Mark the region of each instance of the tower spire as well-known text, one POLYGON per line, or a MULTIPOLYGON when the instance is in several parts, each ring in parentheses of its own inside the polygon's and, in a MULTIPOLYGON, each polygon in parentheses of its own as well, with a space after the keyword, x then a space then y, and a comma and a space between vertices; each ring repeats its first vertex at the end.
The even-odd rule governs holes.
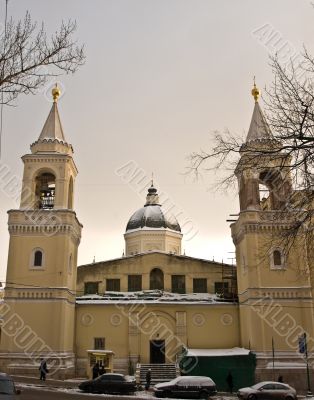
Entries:
POLYGON ((52 89, 51 94, 52 92, 53 103, 50 112, 46 121, 39 137, 38 141, 52 141, 56 140, 60 142, 66 142, 65 139, 61 122, 58 110, 57 103, 59 97, 61 93, 61 89, 57 85, 52 89))
POLYGON ((247 143, 258 140, 272 140, 273 138, 270 128, 266 120, 258 101, 260 94, 260 89, 256 86, 255 77, 254 75, 253 81, 254 83, 252 88, 251 93, 255 101, 254 109, 249 129, 246 140, 246 144, 247 143))
POLYGON ((151 180, 151 187, 155 186, 154 185, 154 181, 153 183, 154 179, 154 174, 152 171, 151 180))

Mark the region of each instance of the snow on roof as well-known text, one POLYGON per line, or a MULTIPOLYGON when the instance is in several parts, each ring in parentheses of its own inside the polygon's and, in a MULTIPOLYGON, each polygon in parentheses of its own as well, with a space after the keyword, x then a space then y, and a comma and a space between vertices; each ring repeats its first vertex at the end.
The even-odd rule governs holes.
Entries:
POLYGON ((186 356, 195 357, 212 357, 233 356, 242 356, 250 354, 250 350, 244 348, 234 347, 235 348, 223 349, 188 349, 186 355, 185 353, 186 356))
POLYGON ((103 295, 99 295, 95 294, 79 296, 76 299, 77 304, 104 304, 123 303, 127 302, 132 303, 167 303, 167 304, 175 302, 193 304, 193 303, 200 304, 206 304, 210 303, 215 304, 224 303, 229 303, 231 302, 220 298, 215 294, 203 293, 196 293, 182 294, 167 292, 160 290, 142 290, 144 291, 130 292, 107 292, 103 295))

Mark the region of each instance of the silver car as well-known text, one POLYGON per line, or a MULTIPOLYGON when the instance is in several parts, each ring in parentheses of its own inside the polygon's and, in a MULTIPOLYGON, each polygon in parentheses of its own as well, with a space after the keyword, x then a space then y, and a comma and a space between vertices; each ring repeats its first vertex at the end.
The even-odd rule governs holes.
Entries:
POLYGON ((21 391, 15 388, 15 385, 13 380, 9 375, 4 373, 0 373, 0 400, 13 400, 17 399, 16 395, 20 395, 21 391))
POLYGON ((216 386, 212 379, 208 377, 202 376, 181 376, 172 380, 172 381, 156 384, 153 389, 156 397, 167 397, 188 398, 208 399, 210 395, 214 395, 217 393, 216 386))
POLYGON ((297 399, 296 390, 287 384, 276 382, 268 381, 264 381, 266 382, 261 382, 254 385, 250 387, 243 388, 238 390, 237 395, 239 399, 256 400, 260 399, 267 400, 277 399, 280 400, 293 400, 297 399))

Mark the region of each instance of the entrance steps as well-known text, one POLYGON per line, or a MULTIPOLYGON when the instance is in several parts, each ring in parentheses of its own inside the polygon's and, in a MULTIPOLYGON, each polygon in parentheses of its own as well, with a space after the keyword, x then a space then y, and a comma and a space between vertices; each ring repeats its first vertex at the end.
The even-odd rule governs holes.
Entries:
POLYGON ((137 364, 136 373, 136 380, 138 384, 145 386, 146 380, 146 374, 149 368, 151 369, 151 387, 158 383, 169 381, 175 378, 180 375, 180 371, 176 364, 137 364))

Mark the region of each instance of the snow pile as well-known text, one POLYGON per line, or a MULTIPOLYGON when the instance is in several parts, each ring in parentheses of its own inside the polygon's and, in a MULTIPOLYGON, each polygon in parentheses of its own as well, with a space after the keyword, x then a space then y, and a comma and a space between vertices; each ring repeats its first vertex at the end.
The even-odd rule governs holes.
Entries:
POLYGON ((223 349, 187 349, 187 354, 186 352, 185 356, 196 357, 212 357, 233 356, 239 356, 248 355, 250 352, 250 350, 244 348, 234 347, 235 348, 223 349))

